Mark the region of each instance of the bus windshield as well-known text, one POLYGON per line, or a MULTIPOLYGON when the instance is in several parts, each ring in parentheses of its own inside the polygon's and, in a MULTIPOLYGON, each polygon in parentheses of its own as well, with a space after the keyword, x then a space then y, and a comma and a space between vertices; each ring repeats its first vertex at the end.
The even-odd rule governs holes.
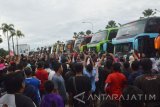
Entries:
POLYGON ((91 43, 97 43, 101 41, 106 39, 107 33, 107 31, 100 31, 102 32, 95 33, 92 38, 91 43))
POLYGON ((77 43, 80 44, 84 39, 85 38, 82 37, 78 38, 75 42, 76 45, 77 43))
POLYGON ((75 42, 73 40, 69 40, 65 42, 66 46, 68 44, 73 44, 75 42))
POLYGON ((128 53, 132 50, 132 43, 122 43, 124 44, 119 44, 115 45, 115 51, 116 55, 118 53, 120 53, 124 55, 128 53))
POLYGON ((118 30, 119 29, 113 29, 115 30, 111 30, 109 33, 108 40, 111 40, 116 37, 118 30))
POLYGON ((84 39, 83 39, 81 44, 84 45, 88 44, 89 43, 90 43, 92 36, 88 37, 84 37, 84 39))
POLYGON ((121 27, 120 28, 118 31, 117 36, 118 40, 120 38, 124 38, 132 36, 130 37, 132 37, 136 35, 144 32, 146 23, 146 20, 140 20, 138 21, 126 24, 121 27))
POLYGON ((79 46, 82 42, 84 39, 85 38, 82 37, 78 38, 75 42, 75 46, 73 47, 79 47, 79 46))
POLYGON ((154 19, 150 19, 148 22, 147 26, 146 27, 146 31, 144 32, 149 33, 159 33, 160 29, 160 18, 152 18, 154 19))

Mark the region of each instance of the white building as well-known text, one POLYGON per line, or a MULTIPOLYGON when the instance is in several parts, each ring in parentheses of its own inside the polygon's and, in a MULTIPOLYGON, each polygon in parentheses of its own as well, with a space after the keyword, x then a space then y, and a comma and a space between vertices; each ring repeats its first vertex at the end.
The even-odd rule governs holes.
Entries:
MULTIPOLYGON (((18 47, 18 53, 19 55, 24 54, 25 55, 29 55, 30 49, 30 45, 26 44, 19 44, 18 47)), ((16 49, 16 54, 17 52, 17 45, 15 51, 16 49)))

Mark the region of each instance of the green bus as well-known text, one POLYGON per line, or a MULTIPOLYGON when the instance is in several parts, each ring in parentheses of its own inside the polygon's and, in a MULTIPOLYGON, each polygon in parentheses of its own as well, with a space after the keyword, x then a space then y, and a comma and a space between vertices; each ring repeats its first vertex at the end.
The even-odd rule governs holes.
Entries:
POLYGON ((74 50, 76 50, 78 52, 82 52, 87 51, 87 44, 90 43, 92 36, 93 35, 86 35, 78 37, 76 41, 75 40, 74 50))
POLYGON ((65 43, 65 45, 64 50, 68 53, 72 53, 74 50, 73 51, 74 47, 75 40, 67 40, 65 43))
POLYGON ((114 47, 111 42, 113 38, 115 38, 117 34, 118 30, 118 28, 108 28, 108 29, 101 31, 98 32, 93 35, 90 43, 86 45, 88 46, 87 47, 90 51, 94 51, 98 53, 99 52, 104 52, 106 51, 110 53, 113 53, 114 49, 114 47))
POLYGON ((87 44, 91 42, 92 36, 92 35, 88 36, 85 36, 82 42, 81 41, 80 52, 83 52, 89 50, 87 48, 87 44))

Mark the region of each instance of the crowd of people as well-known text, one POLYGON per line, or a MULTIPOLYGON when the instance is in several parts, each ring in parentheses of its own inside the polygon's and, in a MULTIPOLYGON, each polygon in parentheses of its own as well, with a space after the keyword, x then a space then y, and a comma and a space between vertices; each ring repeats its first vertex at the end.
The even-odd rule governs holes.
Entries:
POLYGON ((0 60, 0 107, 66 107, 120 107, 160 107, 160 59, 156 58, 140 58, 135 54, 130 55, 125 57, 121 56, 117 56, 110 53, 99 53, 89 52, 79 53, 75 52, 70 54, 64 51, 65 52, 57 54, 55 53, 50 54, 44 53, 36 53, 31 55, 25 56, 24 55, 9 57, 11 56, 1 57, 0 60))

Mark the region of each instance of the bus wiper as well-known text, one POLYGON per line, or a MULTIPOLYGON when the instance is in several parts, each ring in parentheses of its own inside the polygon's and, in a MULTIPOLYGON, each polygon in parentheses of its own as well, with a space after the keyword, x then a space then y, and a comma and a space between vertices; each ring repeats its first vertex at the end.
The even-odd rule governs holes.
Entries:
POLYGON ((100 42, 96 40, 94 41, 93 42, 93 43, 100 42))
POLYGON ((121 36, 127 36, 131 34, 129 34, 124 34, 121 36))

